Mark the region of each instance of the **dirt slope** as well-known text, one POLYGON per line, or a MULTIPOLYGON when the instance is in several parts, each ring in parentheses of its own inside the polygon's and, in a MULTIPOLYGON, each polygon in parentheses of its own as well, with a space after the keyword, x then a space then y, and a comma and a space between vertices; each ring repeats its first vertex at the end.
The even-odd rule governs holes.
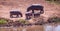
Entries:
MULTIPOLYGON (((11 19, 9 16, 10 9, 11 10, 17 9, 22 12, 24 16, 22 18, 26 19, 25 18, 25 13, 27 8, 32 4, 40 4, 44 6, 44 12, 45 10, 44 14, 42 14, 46 19, 51 16, 59 16, 60 18, 60 6, 53 3, 49 3, 44 0, 0 0, 0 17, 2 17, 11 19)), ((19 19, 18 17, 17 19, 15 18, 12 19, 15 20, 19 19)))

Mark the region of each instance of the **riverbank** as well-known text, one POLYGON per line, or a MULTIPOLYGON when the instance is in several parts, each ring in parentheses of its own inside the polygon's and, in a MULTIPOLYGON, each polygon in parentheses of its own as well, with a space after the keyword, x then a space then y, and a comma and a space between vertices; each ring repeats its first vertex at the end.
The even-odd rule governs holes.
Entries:
POLYGON ((0 27, 0 31, 49 31, 47 30, 52 31, 59 30, 60 26, 60 23, 50 23, 48 24, 40 25, 36 25, 28 26, 20 27, 22 26, 18 27, 0 27), (59 27, 59 28, 58 29, 58 27, 59 27))

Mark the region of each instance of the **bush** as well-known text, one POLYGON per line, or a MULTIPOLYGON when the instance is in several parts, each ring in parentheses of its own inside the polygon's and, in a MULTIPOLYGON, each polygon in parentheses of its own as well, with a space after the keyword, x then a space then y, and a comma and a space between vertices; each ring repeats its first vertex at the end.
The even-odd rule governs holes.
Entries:
POLYGON ((23 19, 19 19, 19 22, 24 24, 26 21, 23 19))
POLYGON ((53 1, 51 0, 45 0, 48 1, 53 1))
POLYGON ((60 22, 60 17, 52 17, 48 19, 48 22, 60 22))
POLYGON ((60 0, 45 0, 48 1, 60 1, 60 0))
POLYGON ((6 24, 8 22, 4 19, 0 19, 0 24, 6 24))
POLYGON ((25 19, 20 19, 19 22, 23 24, 27 24, 26 25, 30 24, 29 21, 23 20, 25 19))
POLYGON ((54 2, 60 4, 60 0, 45 0, 47 1, 54 2))

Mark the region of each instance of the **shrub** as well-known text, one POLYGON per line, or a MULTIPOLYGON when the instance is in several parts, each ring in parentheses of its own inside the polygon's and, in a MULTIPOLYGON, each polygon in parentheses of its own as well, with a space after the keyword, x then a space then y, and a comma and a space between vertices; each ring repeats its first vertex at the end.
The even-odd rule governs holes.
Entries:
POLYGON ((23 19, 19 19, 19 22, 24 24, 26 21, 23 19))
POLYGON ((53 1, 51 0, 45 0, 48 1, 53 1))
POLYGON ((60 4, 60 0, 45 0, 47 1, 54 2, 60 4))
POLYGON ((20 19, 19 22, 23 24, 27 24, 26 25, 30 24, 29 21, 23 20, 25 19, 20 19))
POLYGON ((8 22, 4 19, 0 19, 0 24, 4 24, 8 22))
POLYGON ((48 19, 48 22, 60 22, 60 17, 52 17, 48 19))

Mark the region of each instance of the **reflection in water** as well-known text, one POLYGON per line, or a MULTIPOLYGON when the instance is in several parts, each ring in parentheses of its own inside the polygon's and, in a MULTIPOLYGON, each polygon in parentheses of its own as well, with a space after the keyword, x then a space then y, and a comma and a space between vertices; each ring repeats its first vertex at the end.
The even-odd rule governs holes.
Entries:
POLYGON ((17 28, 13 28, 13 31, 17 31, 17 28))
POLYGON ((26 31, 26 28, 22 30, 22 31, 26 31))
POLYGON ((60 31, 60 25, 59 25, 55 27, 54 31, 60 31))
POLYGON ((53 27, 51 25, 48 25, 44 26, 45 31, 52 31, 53 27))
POLYGON ((44 28, 45 31, 60 31, 60 25, 55 26, 49 25, 45 25, 44 28))
MULTIPOLYGON (((32 27, 32 30, 34 30, 34 31, 41 31, 41 29, 44 31, 60 31, 60 25, 48 25, 49 24, 45 25, 41 28, 41 26, 39 26, 39 28, 38 27, 35 29, 35 28, 33 28, 34 26, 32 27), (44 30, 42 28, 44 28, 44 30), (38 29, 37 28, 38 28, 38 29), (41 29, 40 29, 41 28, 41 29)), ((18 28, 17 27, 0 27, 0 31, 2 29, 4 30, 4 29, 7 29, 8 31, 12 30, 12 31, 17 31, 17 30, 20 31, 20 30, 18 30, 18 28)), ((27 29, 30 31, 30 28, 24 27, 23 29, 20 28, 22 31, 27 31, 27 29)))

